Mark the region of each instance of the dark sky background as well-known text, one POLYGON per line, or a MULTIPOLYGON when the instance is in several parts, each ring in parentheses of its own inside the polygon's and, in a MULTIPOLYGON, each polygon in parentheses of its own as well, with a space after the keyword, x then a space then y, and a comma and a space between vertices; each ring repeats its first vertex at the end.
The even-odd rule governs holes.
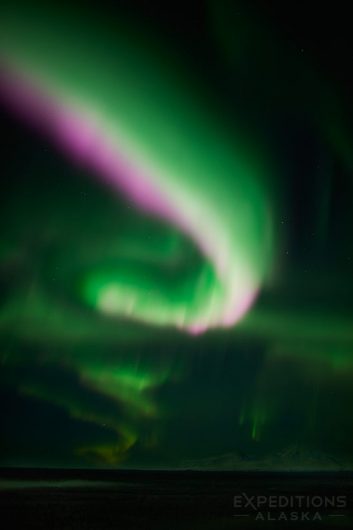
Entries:
MULTIPOLYGON (((353 40, 348 3, 340 2, 327 6, 312 2, 180 2, 123 2, 79 6, 82 28, 88 18, 112 29, 122 19, 154 36, 160 55, 185 66, 195 87, 205 87, 198 99, 214 102, 213 110, 229 128, 239 127, 269 160, 274 173, 268 184, 274 222, 274 256, 269 274, 251 310, 237 326, 210 330, 195 336, 168 326, 143 324, 128 318, 114 318, 98 312, 84 301, 78 289, 79 279, 105 260, 110 262, 117 231, 124 241, 143 246, 143 256, 176 237, 172 229, 131 205, 122 194, 114 194, 94 178, 89 169, 72 163, 47 135, 19 117, 0 98, 2 159, 1 184, 0 341, 0 466, 117 467, 231 469, 352 469, 353 337, 352 173, 353 169, 352 70, 353 40)), ((185 255, 179 274, 197 274, 201 256, 183 233, 179 241, 185 255)), ((150 261, 141 258, 141 275, 147 274, 150 261)))

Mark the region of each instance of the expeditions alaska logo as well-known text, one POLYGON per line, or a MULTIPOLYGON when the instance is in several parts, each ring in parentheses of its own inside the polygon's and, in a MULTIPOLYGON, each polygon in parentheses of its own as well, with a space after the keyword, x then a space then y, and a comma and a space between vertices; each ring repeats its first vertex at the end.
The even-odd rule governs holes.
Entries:
POLYGON ((324 517, 344 517, 343 511, 347 506, 347 499, 346 495, 334 495, 330 496, 324 495, 249 495, 243 492, 234 496, 233 502, 233 506, 236 510, 233 517, 252 517, 258 521, 316 521, 322 521, 324 517))

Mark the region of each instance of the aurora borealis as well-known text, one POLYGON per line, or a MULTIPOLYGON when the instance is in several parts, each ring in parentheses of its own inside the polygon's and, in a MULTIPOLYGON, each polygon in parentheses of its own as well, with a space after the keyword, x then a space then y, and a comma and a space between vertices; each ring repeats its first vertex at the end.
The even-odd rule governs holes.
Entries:
MULTIPOLYGON (((131 269, 120 278, 116 268, 96 272, 85 281, 84 296, 99 309, 118 316, 127 312, 143 321, 174 325, 197 332, 213 326, 234 324, 248 309, 260 285, 269 260, 271 240, 271 223, 269 207, 261 189, 261 181, 243 160, 244 147, 239 142, 235 153, 221 129, 215 135, 212 120, 198 109, 197 100, 191 101, 173 81, 166 82, 153 68, 140 79, 144 55, 136 52, 134 81, 144 95, 146 81, 153 84, 164 97, 156 100, 131 94, 131 65, 117 64, 112 73, 100 67, 101 58, 97 57, 97 66, 92 63, 90 49, 84 56, 71 54, 65 61, 63 72, 57 66, 51 74, 52 59, 37 52, 34 39, 20 28, 11 29, 11 20, 3 31, 3 35, 14 34, 14 40, 3 46, 5 59, 15 69, 32 72, 17 79, 15 75, 3 75, 4 96, 17 111, 39 122, 38 126, 50 131, 55 141, 101 180, 120 192, 138 208, 167 222, 189 237, 205 259, 205 263, 195 286, 188 285, 181 296, 171 292, 166 299, 143 270, 142 290, 139 290, 139 274, 135 277, 131 269), (66 78, 65 68, 81 71, 79 82, 66 78), (90 78, 92 70, 101 82, 93 85, 90 78), (214 180, 215 171, 224 185, 216 186, 214 180), (170 123, 166 118, 171 107, 175 116, 170 123), (49 79, 37 88, 32 87, 43 77, 49 79), (119 90, 112 96, 109 92, 111 84, 119 90), (146 293, 153 291, 153 304, 146 293), (212 207, 213 203, 222 204, 222 209, 212 207), (137 103, 140 113, 135 117, 137 103), (234 173, 238 178, 229 182, 234 173), (229 196, 229 186, 234 194, 229 196)), ((58 37, 50 47, 61 51, 61 31, 58 27, 58 37)), ((118 43, 124 55, 126 43, 118 43)))
POLYGON ((315 68, 315 45, 304 56, 287 43, 281 30, 270 31, 276 20, 270 9, 262 18, 262 6, 252 12, 241 2, 196 4, 187 18, 182 5, 172 10, 182 30, 168 33, 169 13, 157 7, 147 16, 146 7, 122 4, 86 7, 26 4, 18 8, 3 4, 0 19, 0 101, 2 112, 4 206, 1 213, 1 391, 8 406, 1 419, 3 465, 101 466, 252 469, 351 468, 353 347, 352 304, 352 189, 350 100, 339 77, 328 66, 315 68))

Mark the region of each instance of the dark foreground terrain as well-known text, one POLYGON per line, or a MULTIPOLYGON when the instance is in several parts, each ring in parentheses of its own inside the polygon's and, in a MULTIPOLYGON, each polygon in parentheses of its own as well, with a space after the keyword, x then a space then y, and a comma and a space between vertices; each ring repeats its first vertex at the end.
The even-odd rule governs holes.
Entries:
POLYGON ((164 529, 211 529, 288 528, 353 528, 353 475, 348 473, 255 473, 172 471, 112 471, 7 469, 0 471, 0 506, 1 528, 8 529, 54 530, 58 529, 73 530, 164 529))

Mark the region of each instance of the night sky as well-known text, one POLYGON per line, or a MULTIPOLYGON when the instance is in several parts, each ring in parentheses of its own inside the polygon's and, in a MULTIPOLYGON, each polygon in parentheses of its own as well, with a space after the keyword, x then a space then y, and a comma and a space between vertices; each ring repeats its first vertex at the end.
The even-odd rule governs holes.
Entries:
POLYGON ((295 2, 207 1, 199 2, 101 2, 93 4, 2 2, 0 10, 1 215, 0 306, 0 466, 28 466, 266 470, 353 469, 353 235, 353 175, 352 50, 349 7, 338 1, 333 8, 295 2))

